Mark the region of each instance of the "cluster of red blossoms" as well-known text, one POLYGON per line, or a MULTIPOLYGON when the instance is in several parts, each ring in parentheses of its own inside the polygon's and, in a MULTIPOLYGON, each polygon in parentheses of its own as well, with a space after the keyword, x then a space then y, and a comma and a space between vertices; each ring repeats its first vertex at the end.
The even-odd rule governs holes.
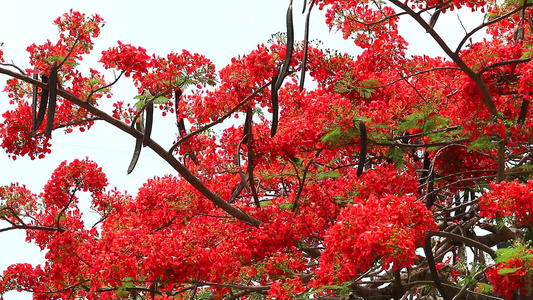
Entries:
POLYGON ((531 200, 533 197, 533 180, 528 180, 527 183, 520 183, 516 180, 511 182, 492 183, 490 184, 491 190, 479 198, 482 216, 489 218, 504 217, 514 217, 519 224, 529 226, 533 225, 533 217, 531 213, 533 210, 533 204, 531 200))
POLYGON ((527 249, 522 253, 522 258, 514 258, 501 263, 490 269, 485 273, 488 279, 494 284, 495 292, 505 296, 506 300, 512 299, 515 291, 522 295, 528 295, 530 292, 529 288, 533 283, 533 277, 531 267, 533 250, 527 249))

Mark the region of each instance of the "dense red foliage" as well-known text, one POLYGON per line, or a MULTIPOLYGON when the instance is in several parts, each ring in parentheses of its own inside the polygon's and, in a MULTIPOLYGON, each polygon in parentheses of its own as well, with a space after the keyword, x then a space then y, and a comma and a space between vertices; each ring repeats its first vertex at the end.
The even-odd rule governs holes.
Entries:
POLYGON ((33 79, 32 74, 51 76, 55 67, 58 72, 58 95, 52 127, 70 133, 74 127, 87 131, 97 119, 123 130, 157 152, 178 174, 150 179, 132 196, 110 189, 104 172, 90 159, 62 163, 54 172, 41 193, 36 194, 19 184, 0 187, 0 218, 5 226, 0 231, 24 229, 28 240, 46 251, 46 265, 14 264, 0 276, 0 294, 10 290, 31 291, 35 299, 122 299, 126 298, 189 299, 202 296, 229 299, 263 296, 273 299, 316 298, 340 299, 348 294, 398 299, 410 295, 427 296, 440 294, 446 299, 458 294, 474 292, 476 285, 492 283, 494 292, 510 298, 514 289, 529 292, 530 281, 514 279, 533 272, 530 262, 514 258, 491 267, 481 251, 495 256, 490 247, 510 239, 521 240, 531 224, 532 162, 533 118, 527 109, 533 91, 531 5, 518 2, 502 4, 478 0, 385 2, 324 0, 313 3, 326 13, 327 23, 364 50, 356 57, 297 43, 292 53, 283 38, 236 57, 218 72, 207 57, 184 50, 161 57, 124 42, 103 52, 99 62, 120 75, 111 83, 95 68, 84 76, 75 66, 90 52, 103 24, 102 18, 71 11, 53 22, 60 28, 59 40, 28 47, 31 67, 16 74, 0 64, 0 73, 10 75, 5 90, 14 108, 4 113, 0 129, 1 145, 13 159, 24 155, 41 159, 50 153, 51 138, 45 135, 46 117, 41 126, 33 131, 32 105, 53 86, 33 79), (479 42, 461 43, 454 52, 440 38, 420 11, 430 11, 433 16, 463 7, 488 13, 488 21, 480 25, 491 37, 479 42), (401 12, 418 21, 449 57, 406 56, 407 43, 398 30, 401 12), (152 106, 164 116, 175 115, 178 126, 173 148, 164 149, 150 137, 152 106), (139 94, 137 103, 114 102, 111 113, 96 108, 103 97, 112 98, 111 89, 121 76, 131 77, 139 94), (90 192, 93 210, 102 217, 96 225, 84 224, 78 204, 78 192, 90 192), (296 84, 303 67, 317 86, 308 90, 296 84), (290 71, 278 94, 276 83, 284 60, 290 71), (467 265, 466 246, 475 248, 476 265, 467 265), (273 133, 270 116, 277 113, 279 100, 279 126, 273 133), (229 116, 242 116, 235 122, 223 123, 229 116), (219 123, 220 135, 208 130, 219 123), (479 237, 479 227, 490 232, 479 237), (517 267, 514 273, 497 271, 517 267))

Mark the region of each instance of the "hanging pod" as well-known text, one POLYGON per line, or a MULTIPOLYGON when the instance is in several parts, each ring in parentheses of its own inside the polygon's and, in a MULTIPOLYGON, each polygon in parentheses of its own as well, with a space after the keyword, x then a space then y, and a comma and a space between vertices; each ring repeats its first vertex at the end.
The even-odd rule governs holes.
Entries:
MULTIPOLYGON (((32 123, 31 131, 36 131, 40 126, 43 120, 46 113, 46 109, 48 104, 49 93, 47 88, 42 88, 39 103, 39 108, 37 114, 34 119, 32 123)), ((41 80, 44 84, 48 83, 48 76, 42 75, 41 76, 41 80)), ((35 106, 35 111, 37 110, 36 103, 32 104, 32 108, 33 110, 33 106, 35 106)), ((35 96, 35 102, 36 100, 37 96, 36 98, 35 96)))
POLYGON ((153 122, 154 106, 153 101, 149 101, 147 105, 146 106, 146 111, 145 109, 146 114, 145 121, 144 135, 142 141, 143 147, 146 147, 149 141, 150 141, 152 129, 153 122))
MULTIPOLYGON (((310 16, 311 12, 315 2, 312 0, 310 6, 309 10, 307 14, 305 23, 304 44, 304 51, 302 64, 300 77, 299 90, 302 91, 304 86, 306 69, 308 54, 309 38, 310 16)), ((306 2, 304 0, 304 11, 301 13, 305 12, 305 4, 306 2)))
MULTIPOLYGON (((142 148, 143 143, 143 139, 139 138, 137 138, 132 159, 128 168, 127 173, 128 174, 130 174, 134 169, 140 156, 140 155, 142 148)), ((139 119, 137 123, 135 123, 135 129, 144 134, 145 131, 144 126, 144 112, 143 112, 139 115, 139 119)))
POLYGON ((272 80, 271 98, 272 104, 273 116, 271 132, 271 138, 275 135, 277 131, 279 117, 278 96, 278 92, 283 82, 289 71, 290 64, 292 56, 294 45, 294 30, 293 26, 292 5, 292 0, 291 1, 288 8, 286 17, 287 33, 287 46, 286 53, 281 70, 278 76, 274 76, 272 80))
POLYGON ((48 82, 49 96, 49 101, 47 115, 47 120, 45 130, 45 137, 51 137, 51 133, 53 129, 53 126, 56 108, 57 97, 58 75, 57 70, 57 66, 53 65, 50 70, 48 82))
POLYGON ((361 120, 359 121, 360 139, 360 153, 358 166, 356 175, 358 176, 358 177, 362 175, 364 169, 365 161, 366 163, 367 147, 367 132, 365 123, 361 120))

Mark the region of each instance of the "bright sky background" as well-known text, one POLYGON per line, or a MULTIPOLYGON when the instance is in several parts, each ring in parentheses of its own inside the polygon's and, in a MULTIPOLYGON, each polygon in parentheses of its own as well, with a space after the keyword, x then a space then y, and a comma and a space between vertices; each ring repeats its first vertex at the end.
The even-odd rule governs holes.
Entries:
MULTIPOLYGON (((4 41, 4 58, 23 68, 28 67, 28 55, 25 48, 33 43, 41 44, 50 38, 54 43, 57 39, 57 29, 51 22, 71 8, 87 14, 99 13, 107 23, 96 40, 93 54, 84 60, 81 69, 89 68, 101 69, 97 61, 102 50, 116 45, 117 40, 146 48, 148 52, 163 56, 172 51, 179 52, 184 49, 206 55, 214 62, 218 70, 230 62, 232 57, 248 53, 258 45, 267 41, 273 33, 285 31, 285 15, 289 0, 242 0, 148 1, 96 0, 88 1, 58 0, 46 1, 24 0, 0 0, 0 43, 4 41)), ((168 173, 177 174, 149 149, 145 148, 134 172, 126 177, 126 171, 132 156, 135 140, 118 130, 98 123, 88 132, 65 135, 62 131, 53 131, 52 154, 41 160, 31 160, 25 157, 12 160, 0 149, 0 185, 18 182, 25 184, 35 193, 39 193, 55 168, 64 160, 82 159, 87 156, 99 164, 107 175, 111 187, 134 194, 147 178, 168 173)), ((21 232, 8 231, 0 234, 0 273, 11 263, 24 262, 35 264, 43 263, 43 255, 36 246, 24 242, 25 235, 21 232)), ((324 22, 323 13, 315 7, 311 27, 311 38, 325 41, 325 46, 353 54, 359 53, 351 41, 344 41, 341 35, 330 32, 324 22)), ((410 46, 409 53, 425 53, 431 56, 443 54, 427 34, 412 22, 403 22, 399 32, 405 33, 410 46)), ((456 16, 448 14, 440 19, 436 29, 445 34, 445 39, 454 45, 461 39, 463 31, 456 16)), ((171 119, 155 121, 154 138, 163 145, 170 146, 175 129, 171 119)), ((136 91, 129 80, 124 80, 113 89, 114 97, 110 100, 104 99, 100 102, 133 99, 136 91)), ((302 40, 305 16, 300 14, 303 0, 296 0, 294 4, 295 32, 297 40, 302 40)), ((7 95, 0 92, 0 113, 9 108, 7 95)), ((30 294, 7 293, 5 299, 31 299, 30 294)), ((468 28, 473 28, 473 19, 463 18, 462 22, 468 28)), ((8 78, 0 74, 0 90, 8 78)), ((82 207, 88 207, 90 203, 81 203, 82 207)))

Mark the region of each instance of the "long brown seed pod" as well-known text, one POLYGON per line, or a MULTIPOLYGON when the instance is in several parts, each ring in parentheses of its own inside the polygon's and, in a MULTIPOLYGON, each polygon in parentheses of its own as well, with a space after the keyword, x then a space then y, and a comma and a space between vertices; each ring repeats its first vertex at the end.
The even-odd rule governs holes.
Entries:
POLYGON ((247 144, 248 160, 247 172, 249 181, 249 185, 254 201, 255 205, 259 208, 260 204, 256 186, 255 185, 253 174, 254 166, 253 139, 253 124, 252 120, 253 112, 250 106, 247 111, 247 117, 246 121, 248 125, 247 128, 247 135, 246 140, 247 144))
MULTIPOLYGON (((41 95, 39 103, 39 108, 37 116, 35 120, 32 124, 31 131, 36 131, 40 126, 45 116, 48 103, 49 94, 48 89, 44 88, 42 89, 41 90, 41 95)), ((41 74, 41 78, 43 83, 47 83, 48 81, 48 76, 42 75, 41 74)))
POLYGON ((294 45, 294 29, 293 25, 292 6, 292 0, 291 1, 288 8, 286 17, 287 33, 287 45, 286 54, 284 59, 282 68, 278 78, 277 79, 275 84, 275 88, 276 92, 279 90, 283 82, 289 71, 290 63, 291 62, 294 45))
POLYGON ((275 83, 279 77, 278 78, 278 74, 274 75, 272 79, 271 89, 271 93, 272 115, 271 137, 272 137, 276 134, 278 125, 279 115, 278 91, 275 88, 275 83))
MULTIPOLYGON (((304 51, 300 77, 299 90, 302 91, 303 89, 304 84, 305 80, 306 68, 308 56, 309 37, 310 17, 311 11, 313 7, 315 2, 313 1, 312 1, 307 15, 306 18, 305 26, 304 41, 304 51)), ((304 9, 305 11, 305 6, 304 9)))
POLYGON ((46 126, 45 131, 45 136, 50 137, 52 132, 56 108, 57 98, 57 91, 58 79, 57 66, 55 65, 50 68, 50 72, 48 85, 49 93, 49 101, 46 126))
POLYGON ((523 99, 520 111, 519 116, 517 120, 517 124, 522 125, 523 125, 527 116, 527 113, 529 105, 529 100, 525 99, 523 99))
MULTIPOLYGON (((38 91, 38 87, 37 85, 33 85, 32 90, 32 128, 34 123, 35 124, 37 117, 37 109, 38 91)), ((33 79, 38 80, 38 74, 36 73, 33 74, 33 79)))
POLYGON ((152 129, 153 121, 154 105, 152 101, 151 101, 147 104, 146 109, 146 114, 145 129, 143 138, 142 142, 144 147, 147 146, 147 145, 150 140, 152 129))
MULTIPOLYGON (((133 156, 127 171, 127 174, 130 174, 134 169, 139 159, 142 148, 143 142, 142 144, 142 139, 136 139, 136 142, 133 156)), ((139 119, 135 125, 136 128, 139 132, 144 133, 144 112, 143 112, 139 115, 139 119)))
POLYGON ((360 137, 360 154, 358 166, 356 176, 361 176, 363 172, 365 163, 366 162, 367 148, 367 132, 365 123, 361 120, 359 121, 360 137))

